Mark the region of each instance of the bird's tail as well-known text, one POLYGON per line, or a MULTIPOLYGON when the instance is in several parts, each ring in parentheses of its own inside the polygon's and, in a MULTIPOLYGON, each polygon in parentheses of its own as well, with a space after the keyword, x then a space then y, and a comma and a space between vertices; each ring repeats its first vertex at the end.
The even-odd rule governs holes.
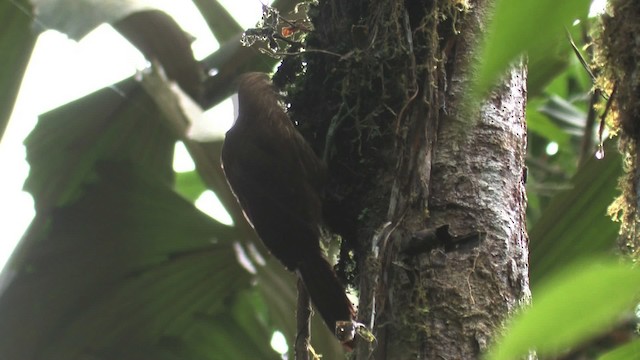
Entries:
MULTIPOLYGON (((344 288, 338 279, 332 267, 326 259, 319 254, 316 256, 305 258, 305 262, 299 265, 298 269, 313 304, 331 331, 335 333, 336 326, 336 322, 341 321, 352 321, 355 317, 355 311, 352 304, 346 295, 344 288)), ((345 343, 345 345, 351 347, 352 343, 345 343)))

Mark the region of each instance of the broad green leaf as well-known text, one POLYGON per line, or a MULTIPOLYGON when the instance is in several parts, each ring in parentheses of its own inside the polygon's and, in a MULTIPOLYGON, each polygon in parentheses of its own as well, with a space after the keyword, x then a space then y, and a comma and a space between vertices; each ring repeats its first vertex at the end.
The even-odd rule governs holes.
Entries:
POLYGON ((500 77, 508 66, 521 54, 526 53, 535 58, 540 57, 544 54, 552 53, 558 38, 565 36, 565 30, 575 20, 586 16, 591 0, 560 1, 548 0, 497 0, 495 6, 493 16, 487 25, 486 32, 482 45, 478 51, 480 61, 477 70, 473 93, 480 96, 491 88, 496 79, 500 77))
POLYGON ((107 1, 99 0, 30 0, 38 16, 34 28, 39 31, 43 31, 51 29, 57 30, 68 35, 72 39, 79 40, 99 25, 103 23, 112 23, 134 12, 153 8, 153 1, 147 0, 111 0, 107 1))
MULTIPOLYGON (((527 77, 528 95, 530 99, 541 95, 543 91, 547 93, 555 94, 564 98, 570 98, 575 94, 569 94, 568 77, 575 81, 582 86, 581 92, 584 93, 590 90, 592 86, 592 81, 587 72, 572 50, 568 36, 563 36, 551 39, 546 52, 529 52, 527 58, 528 73, 527 77)), ((582 19, 580 24, 566 28, 574 41, 579 48, 582 44, 579 40, 583 38, 583 32, 586 26, 590 26, 596 21, 593 19, 582 19)), ((588 61, 590 55, 582 54, 588 61)))
POLYGON ((546 117, 536 110, 540 105, 540 101, 536 101, 528 103, 526 112, 527 116, 527 128, 529 132, 534 133, 544 138, 549 141, 553 141, 557 143, 561 149, 567 149, 570 145, 570 135, 561 128, 546 117))
MULTIPOLYGON (((169 132, 155 103, 130 79, 71 103, 42 116, 36 129, 26 141, 32 169, 26 186, 34 195, 41 216, 37 219, 28 235, 33 240, 23 241, 22 250, 13 259, 12 264, 22 264, 40 243, 49 239, 48 227, 56 220, 46 216, 52 209, 67 208, 84 198, 87 184, 101 179, 95 166, 106 160, 129 161, 144 169, 144 173, 152 178, 156 185, 170 186, 173 177, 171 167, 175 138, 169 132)), ((170 334, 159 340, 163 350, 171 349, 171 356, 165 354, 156 358, 185 358, 208 359, 202 353, 216 354, 229 352, 229 358, 247 358, 247 353, 236 353, 234 348, 247 342, 247 337, 257 338, 258 324, 249 333, 229 335, 220 331, 237 329, 239 325, 227 323, 240 320, 220 316, 201 322, 188 317, 183 321, 198 328, 196 336, 185 338, 170 334), (206 347, 213 344, 230 348, 213 351, 206 347)), ((271 258, 259 272, 257 281, 261 295, 269 311, 268 326, 260 338, 268 343, 273 330, 280 329, 291 343, 295 338, 295 279, 275 260, 271 258)), ((79 334, 93 334, 97 325, 105 335, 122 328, 121 320, 131 317, 127 307, 120 309, 119 301, 131 298, 125 295, 130 291, 135 291, 141 299, 155 298, 160 290, 142 283, 126 285, 125 278, 115 278, 112 286, 126 286, 114 301, 98 305, 101 311, 113 314, 113 322, 96 324, 91 317, 81 318, 73 324, 73 331, 68 338, 77 337, 77 346, 92 339, 79 334)), ((100 280, 100 275, 87 270, 87 266, 109 260, 108 254, 90 245, 96 234, 102 234, 106 229, 112 229, 110 215, 99 215, 109 220, 77 221, 69 225, 69 233, 90 235, 76 240, 81 244, 76 252, 69 253, 67 271, 86 275, 83 281, 100 280), (99 253, 106 259, 80 261, 86 257, 84 252, 99 253), (89 242, 82 246, 82 240, 89 242)), ((123 352, 134 358, 136 353, 159 354, 155 344, 142 344, 139 338, 132 337, 135 348, 123 346, 120 338, 105 336, 102 340, 104 354, 118 354, 112 358, 124 358, 123 352)), ((315 327, 313 341, 315 348, 330 358, 342 353, 340 346, 319 319, 315 327)), ((253 280, 236 274, 246 272, 238 267, 230 266, 220 270, 219 275, 223 280, 234 279, 237 286, 248 286, 253 280)), ((62 340, 54 339, 51 344, 33 350, 63 353, 76 349, 62 340)), ((162 226, 138 226, 128 220, 123 220, 125 228, 145 229, 166 237, 172 233, 162 226)), ((219 160, 219 142, 198 148, 211 157, 209 167, 215 166, 219 160)), ((122 251, 121 255, 132 261, 149 262, 136 246, 132 246, 133 252, 122 251)), ((181 269, 173 268, 177 272, 194 268, 197 272, 200 268, 193 257, 187 257, 181 269)), ((178 303, 189 294, 177 288, 176 293, 168 294, 171 300, 163 304, 178 303)), ((62 316, 61 312, 82 316, 69 309, 58 308, 47 308, 49 316, 62 316)), ((24 331, 39 331, 46 326, 39 322, 24 324, 24 331)), ((126 327, 123 336, 133 337, 129 332, 142 333, 147 330, 126 327)), ((253 233, 242 232, 242 241, 257 241, 253 233)), ((31 291, 46 291, 53 294, 42 282, 35 285, 31 291)), ((207 241, 226 239, 227 235, 212 235, 207 241)), ((154 203, 152 209, 165 210, 171 207, 154 203)), ((206 183, 226 187, 226 181, 206 183)), ((259 352, 248 358, 268 358, 259 352)), ((218 292, 212 283, 207 285, 213 294, 218 292)), ((255 309, 245 309, 246 315, 256 314, 255 309)), ((235 257, 227 254, 224 261, 235 261, 235 257)), ((124 201, 120 208, 128 208, 132 202, 124 201)), ((66 288, 61 287, 63 293, 77 293, 66 288)), ((154 214, 151 210, 136 209, 143 213, 154 214)), ((0 324, 0 330, 15 325, 0 324)), ((164 258, 163 251, 158 251, 158 259, 164 258)), ((16 293, 15 288, 8 288, 7 293, 16 293)), ((218 277, 212 276, 211 281, 221 281, 218 277)), ((228 305, 234 302, 234 298, 227 300, 228 305)), ((93 206, 100 206, 100 202, 92 202, 93 206)), ((181 233, 181 227, 175 227, 176 231, 181 233)), ((145 237, 142 232, 136 239, 145 237)), ((163 279, 165 274, 157 273, 163 279)), ((152 248, 153 242, 146 245, 152 248)), ((212 190, 221 191, 214 186, 212 190)), ((190 237, 188 230, 184 235, 190 237)), ((270 348, 268 354, 274 354, 270 348)))
POLYGON ((234 254, 233 243, 238 239, 234 229, 217 223, 195 209, 193 205, 173 192, 168 184, 129 162, 99 162, 93 182, 83 184, 81 194, 74 200, 49 212, 41 212, 3 275, 6 286, 0 297, 0 359, 69 359, 83 357, 134 359, 143 348, 148 354, 167 353, 159 358, 182 359, 186 358, 215 359, 222 353, 232 358, 278 358, 269 346, 271 331, 260 317, 247 315, 241 324, 232 314, 244 313, 255 314, 252 304, 233 300, 249 288, 251 275, 240 266, 234 254), (189 358, 184 354, 198 354, 189 358))
POLYGON ((632 308, 640 288, 640 269, 613 261, 604 261, 591 259, 573 264, 565 268, 536 289, 532 306, 516 316, 507 327, 504 338, 498 342, 487 358, 491 360, 515 359, 534 349, 541 355, 548 355, 570 347, 602 331, 615 322, 621 313, 632 308))
POLYGON ((34 14, 28 0, 17 0, 13 1, 0 1, 0 61, 1 65, 0 70, 0 140, 1 140, 13 109, 23 75, 28 63, 29 58, 35 43, 36 37, 30 26, 34 14))
POLYGON ((598 160, 591 156, 578 171, 572 181, 573 188, 559 193, 543 211, 542 216, 529 231, 530 245, 530 279, 534 287, 542 279, 564 265, 584 257, 591 257, 606 254, 614 248, 618 233, 618 224, 614 223, 607 214, 607 208, 618 193, 616 189, 619 177, 622 173, 621 159, 612 142, 608 144, 604 160, 598 160))
POLYGON ((554 95, 573 102, 576 99, 583 98, 584 100, 586 94, 590 94, 593 86, 591 78, 580 62, 575 57, 575 55, 571 54, 569 63, 570 63, 566 70, 553 79, 544 89, 544 93, 548 95, 554 95))
POLYGON ((570 63, 570 49, 568 48, 566 38, 559 38, 554 46, 548 54, 539 54, 535 53, 528 56, 527 69, 528 67, 527 82, 527 91, 529 99, 540 95, 547 85, 567 68, 570 63))
POLYGON ((196 171, 188 171, 190 172, 177 173, 176 178, 175 185, 176 191, 190 201, 194 201, 207 189, 202 180, 196 171))
POLYGON ((634 341, 619 347, 599 357, 598 360, 623 360, 636 359, 640 357, 640 340, 634 340, 634 341))
MULTIPOLYGON (((258 291, 262 294, 269 309, 272 324, 285 334, 290 350, 291 359, 293 357, 293 346, 297 333, 295 326, 295 315, 297 295, 296 284, 297 279, 292 273, 287 271, 276 259, 271 258, 266 266, 258 267, 257 284, 258 291)), ((333 334, 327 327, 319 314, 315 313, 311 322, 311 343, 315 350, 320 353, 327 359, 339 359, 344 357, 344 350, 333 334)))
MULTIPOLYGON (((281 330, 291 343, 295 338, 295 277, 265 253, 266 264, 258 266, 257 275, 250 274, 237 263, 233 245, 241 241, 244 247, 258 241, 253 233, 219 224, 194 209, 193 205, 173 192, 172 154, 175 140, 156 105, 132 78, 42 115, 37 127, 26 141, 31 172, 25 186, 35 198, 38 215, 2 276, 3 287, 0 299, 0 358, 19 359, 47 358, 157 359, 278 358, 268 344, 273 330, 281 330)), ((213 103, 232 91, 230 78, 245 70, 271 70, 276 61, 244 47, 235 39, 211 58, 218 72, 210 87, 219 95, 209 98, 213 103)), ((337 358, 344 351, 317 316, 314 322, 313 344, 327 358, 337 358)), ((62 24, 80 16, 70 7, 57 21, 76 37, 89 30, 94 13, 72 24, 62 24)), ((217 193, 224 182, 205 182, 217 193)), ((219 151, 210 151, 211 167, 216 165, 219 151)), ((275 1, 275 5, 293 8, 294 1, 275 1)), ((202 145, 198 150, 207 151, 220 144, 202 145)), ((192 194, 201 186, 191 179, 192 194)))
POLYGON ((161 115, 152 100, 134 80, 130 79, 101 90, 40 116, 37 126, 25 141, 30 169, 30 173, 24 188, 34 196, 36 210, 47 209, 66 204, 75 198, 82 189, 82 184, 94 177, 95 165, 98 160, 116 160, 129 159, 138 164, 144 164, 146 168, 168 184, 173 179, 172 164, 174 145, 176 140, 166 127, 161 126, 161 115))
POLYGON ((216 0, 194 0, 193 2, 198 8, 203 16, 216 39, 220 43, 224 43, 233 39, 235 35, 236 35, 244 30, 224 7, 216 0))
POLYGON ((38 21, 34 21, 34 28, 40 31, 54 29, 64 33, 74 40, 79 40, 98 26, 104 23, 109 23, 140 51, 150 61, 157 61, 161 63, 167 76, 178 83, 192 98, 199 101, 202 95, 202 83, 204 79, 204 72, 193 56, 191 45, 192 40, 180 27, 171 16, 156 8, 153 1, 145 0, 111 0, 107 1, 97 0, 32 0, 38 21))
POLYGON ((147 10, 130 13, 110 24, 144 55, 148 61, 161 64, 166 77, 174 81, 195 101, 200 101, 203 89, 204 72, 199 63, 195 60, 191 46, 192 40, 171 16, 161 10, 147 10))
POLYGON ((552 95, 549 100, 537 110, 553 119, 563 123, 568 126, 574 127, 582 130, 585 126, 587 114, 568 101, 558 96, 552 95))

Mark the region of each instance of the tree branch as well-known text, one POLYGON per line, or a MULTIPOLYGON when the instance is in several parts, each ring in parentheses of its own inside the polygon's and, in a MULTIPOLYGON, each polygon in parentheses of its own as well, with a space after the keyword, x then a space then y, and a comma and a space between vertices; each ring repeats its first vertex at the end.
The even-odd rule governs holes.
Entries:
POLYGON ((301 278, 298 277, 297 285, 298 293, 297 311, 296 315, 297 321, 297 334, 295 344, 295 360, 309 360, 310 333, 311 305, 309 295, 301 278))

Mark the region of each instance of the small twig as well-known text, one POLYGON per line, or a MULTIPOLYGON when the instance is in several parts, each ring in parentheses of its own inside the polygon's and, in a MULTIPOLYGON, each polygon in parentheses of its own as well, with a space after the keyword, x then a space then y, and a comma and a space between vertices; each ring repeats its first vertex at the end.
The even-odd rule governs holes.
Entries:
POLYGON ((297 287, 298 292, 297 311, 297 334, 295 342, 295 360, 309 360, 310 330, 310 322, 312 309, 308 292, 301 278, 298 276, 297 287))
MULTIPOLYGON (((596 110, 596 106, 598 103, 601 96, 601 91, 596 84, 596 77, 599 76, 597 68, 589 75, 592 77, 593 91, 590 98, 583 138, 579 159, 579 164, 583 164, 593 153, 594 143, 594 136, 593 131, 598 115, 596 110)), ((590 69, 586 67, 586 60, 580 58, 581 55, 572 39, 569 33, 569 38, 574 52, 579 58, 584 67, 588 70, 590 69)), ((581 29, 582 29, 583 43, 587 44, 592 43, 583 22, 581 29)), ((594 59, 593 49, 591 47, 586 50, 589 59, 594 59)))
POLYGON ((574 53, 582 65, 583 67, 587 72, 594 83, 596 82, 596 76, 591 70, 589 65, 585 59, 575 43, 571 34, 568 29, 565 29, 567 37, 574 53))
MULTIPOLYGON (((569 41, 573 51, 576 56, 585 70, 588 74, 591 79, 593 84, 597 84, 597 77, 592 71, 589 65, 578 48, 573 39, 568 29, 565 29, 567 37, 569 41)), ((608 95, 603 92, 598 93, 604 100, 608 100, 608 95)))
POLYGON ((302 55, 306 53, 320 53, 334 56, 342 58, 343 58, 347 55, 342 55, 337 53, 326 50, 318 49, 307 49, 302 51, 294 52, 268 52, 271 54, 279 56, 293 56, 302 55))
POLYGON ((594 142, 593 129, 595 125, 597 116, 597 112, 595 107, 600 97, 600 90, 597 88, 595 88, 592 94, 591 94, 585 126, 579 159, 579 164, 583 164, 593 153, 594 142))

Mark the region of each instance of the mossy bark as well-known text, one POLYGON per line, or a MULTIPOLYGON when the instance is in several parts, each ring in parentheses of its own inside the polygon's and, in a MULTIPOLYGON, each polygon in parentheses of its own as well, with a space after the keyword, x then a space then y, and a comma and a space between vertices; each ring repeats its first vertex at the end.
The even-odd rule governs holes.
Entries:
POLYGON ((596 40, 597 50, 596 64, 603 69, 599 85, 603 92, 609 99, 606 108, 611 127, 620 134, 620 148, 623 155, 626 174, 621 181, 622 194, 610 209, 611 213, 621 219, 620 243, 622 251, 636 258, 640 258, 640 215, 638 209, 640 202, 639 192, 640 180, 638 145, 640 138, 640 24, 637 19, 640 14, 640 2, 632 0, 614 0, 609 3, 609 12, 602 17, 603 27, 601 34, 596 40))
POLYGON ((465 103, 474 47, 486 16, 487 1, 350 1, 324 0, 309 11, 316 29, 307 39, 307 49, 320 49, 332 52, 308 52, 297 67, 286 62, 277 75, 297 79, 288 89, 291 116, 318 153, 324 155, 330 173, 325 212, 328 226, 344 239, 339 271, 359 291, 359 321, 372 328, 377 340, 371 344, 359 339, 355 357, 362 359, 405 359, 479 358, 498 332, 503 320, 529 296, 525 217, 526 197, 524 187, 526 69, 515 65, 484 103, 475 106, 465 103), (285 72, 305 69, 294 76, 285 72))

